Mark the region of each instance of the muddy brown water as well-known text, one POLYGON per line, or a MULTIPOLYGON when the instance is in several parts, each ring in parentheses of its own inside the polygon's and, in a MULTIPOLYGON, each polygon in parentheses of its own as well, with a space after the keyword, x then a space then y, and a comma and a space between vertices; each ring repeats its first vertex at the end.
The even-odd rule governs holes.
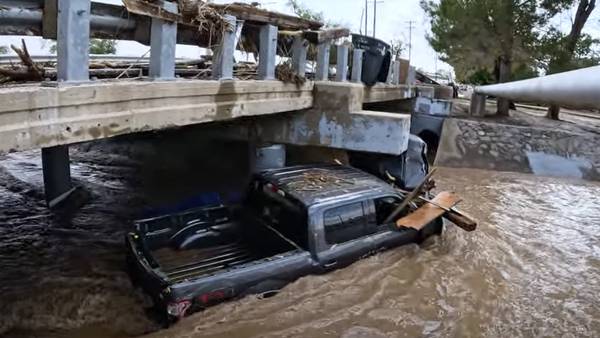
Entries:
POLYGON ((454 190, 464 198, 463 208, 480 219, 478 232, 465 233, 450 225, 441 236, 421 245, 398 248, 358 262, 349 267, 326 275, 305 277, 290 285, 276 296, 264 299, 254 296, 222 304, 185 319, 169 330, 159 330, 144 311, 145 301, 142 294, 132 288, 125 272, 123 238, 130 220, 145 200, 138 194, 137 169, 124 161, 108 165, 74 160, 73 173, 76 180, 92 192, 92 202, 72 216, 56 217, 47 212, 42 199, 39 153, 10 154, 0 162, 0 335, 7 337, 126 337, 144 335, 151 337, 454 337, 575 337, 600 336, 600 183, 474 170, 443 169, 436 175, 439 188, 454 190))

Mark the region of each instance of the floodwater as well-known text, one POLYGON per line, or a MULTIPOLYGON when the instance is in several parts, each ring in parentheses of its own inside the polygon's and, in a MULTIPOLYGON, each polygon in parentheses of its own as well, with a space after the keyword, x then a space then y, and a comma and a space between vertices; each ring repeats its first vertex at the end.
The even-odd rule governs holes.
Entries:
POLYGON ((475 170, 442 169, 436 175, 439 189, 455 190, 464 198, 463 208, 480 219, 480 227, 475 233, 465 233, 450 224, 442 236, 422 245, 398 248, 358 262, 347 268, 326 275, 305 277, 290 285, 276 296, 264 299, 254 296, 220 305, 189 317, 168 330, 162 330, 150 320, 143 307, 148 305, 141 293, 133 289, 124 270, 123 237, 128 229, 129 221, 144 204, 144 196, 140 196, 136 165, 124 159, 101 164, 74 156, 73 178, 92 192, 92 202, 73 215, 53 216, 46 211, 42 199, 39 153, 12 153, 0 162, 0 250, 0 335, 8 337, 127 337, 147 334, 151 337, 446 337, 575 337, 600 336, 600 183, 475 170))

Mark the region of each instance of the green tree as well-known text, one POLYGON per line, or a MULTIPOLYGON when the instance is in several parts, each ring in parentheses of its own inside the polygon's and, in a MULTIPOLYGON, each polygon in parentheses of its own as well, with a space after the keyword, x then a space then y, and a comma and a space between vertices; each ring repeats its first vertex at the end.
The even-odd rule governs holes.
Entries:
POLYGON ((90 54, 115 54, 116 52, 117 41, 115 40, 101 39, 91 39, 90 42, 90 54))
MULTIPOLYGON (((115 54, 116 52, 117 40, 101 39, 90 39, 90 45, 89 54, 115 54)), ((55 55, 57 51, 57 45, 55 43, 50 46, 50 52, 55 55)))
MULTIPOLYGON (((454 67, 458 79, 467 79, 477 73, 485 71, 494 74, 495 82, 506 82, 511 80, 513 66, 528 65, 532 64, 534 56, 533 48, 538 37, 535 29, 544 22, 545 16, 539 12, 535 1, 499 0, 443 0, 437 1, 421 0, 421 5, 430 18, 431 22, 431 33, 428 37, 429 43, 441 55, 441 59, 454 67)), ((509 100, 499 99, 497 114, 508 116, 509 108, 509 100)))
POLYGON ((288 0, 288 6, 290 6, 295 14, 300 18, 319 22, 323 23, 325 27, 333 28, 336 27, 342 27, 347 26, 346 24, 325 19, 324 13, 313 10, 306 6, 298 0, 288 0))
POLYGON ((306 6, 301 3, 297 0, 288 0, 288 4, 292 9, 295 14, 299 17, 303 19, 311 20, 319 22, 324 22, 324 15, 322 12, 318 12, 310 9, 306 6))

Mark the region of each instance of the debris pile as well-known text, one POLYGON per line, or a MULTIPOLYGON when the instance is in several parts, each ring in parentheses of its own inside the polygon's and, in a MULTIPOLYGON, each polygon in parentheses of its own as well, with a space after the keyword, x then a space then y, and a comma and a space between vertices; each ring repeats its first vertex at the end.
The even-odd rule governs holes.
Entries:
POLYGON ((328 187, 337 186, 342 187, 356 184, 352 181, 348 180, 337 177, 325 171, 316 169, 303 173, 303 179, 301 180, 295 181, 288 184, 289 188, 298 191, 317 191, 322 190, 328 187))
POLYGON ((0 83, 11 82, 39 81, 43 80, 45 76, 45 72, 44 68, 33 61, 29 53, 24 40, 22 40, 22 48, 18 49, 15 45, 11 45, 12 50, 15 52, 21 61, 21 65, 12 65, 6 68, 0 68, 0 83))

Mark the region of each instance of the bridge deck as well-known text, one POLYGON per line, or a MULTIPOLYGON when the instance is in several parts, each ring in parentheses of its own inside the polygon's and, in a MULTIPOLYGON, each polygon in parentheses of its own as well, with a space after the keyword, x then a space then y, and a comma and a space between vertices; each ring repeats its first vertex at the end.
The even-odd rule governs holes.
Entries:
MULTIPOLYGON (((97 81, 77 85, 61 84, 57 87, 48 87, 41 85, 0 88, 0 153, 55 146, 93 140, 131 133, 217 121, 234 119, 239 117, 263 115, 308 109, 313 106, 313 82, 298 86, 277 81, 222 81, 177 80, 173 81, 97 81)), ((364 91, 364 102, 391 101, 415 96, 413 88, 405 85, 385 85, 379 84, 364 91)))

